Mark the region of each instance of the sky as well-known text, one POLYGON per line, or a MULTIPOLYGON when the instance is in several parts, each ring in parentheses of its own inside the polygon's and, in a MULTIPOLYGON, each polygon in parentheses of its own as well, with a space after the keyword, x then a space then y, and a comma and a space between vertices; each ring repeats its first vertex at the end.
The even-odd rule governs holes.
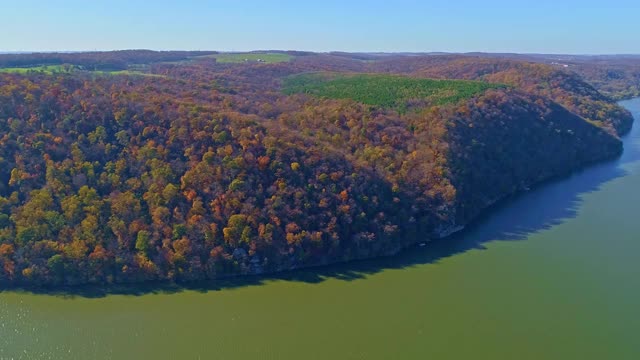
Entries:
POLYGON ((0 0, 0 51, 77 51, 126 49, 239 51, 276 49, 284 50, 373 52, 471 52, 475 51, 496 52, 586 54, 640 54, 640 0, 523 0, 462 0, 422 1, 410 0, 364 1, 330 0, 313 1, 297 0, 270 1, 238 0, 215 1, 193 0, 168 1, 162 0, 113 0, 109 1, 65 0, 0 0))

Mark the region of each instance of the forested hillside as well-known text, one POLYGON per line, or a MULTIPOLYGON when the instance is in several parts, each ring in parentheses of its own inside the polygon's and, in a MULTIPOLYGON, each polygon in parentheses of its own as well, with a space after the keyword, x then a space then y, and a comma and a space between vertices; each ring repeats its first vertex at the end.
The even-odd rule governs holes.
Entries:
POLYGON ((456 57, 444 63, 440 61, 422 63, 418 60, 411 73, 422 77, 435 78, 481 80, 495 83, 508 84, 526 92, 548 98, 564 106, 571 111, 597 125, 613 129, 612 133, 626 133, 630 130, 632 122, 631 116, 605 96, 583 80, 575 73, 544 64, 526 62, 504 59, 497 59, 470 57, 456 57))
POLYGON ((64 71, 0 71, 0 284, 43 286, 133 282, 152 280, 188 281, 276 271, 391 254, 407 246, 447 234, 472 220, 485 208, 500 199, 540 181, 569 172, 588 163, 616 156, 623 150, 618 135, 629 130, 632 116, 575 75, 546 65, 468 57, 352 57, 344 54, 262 53, 250 54, 114 52, 79 54, 1 55, 0 66, 32 69, 50 65, 66 66, 64 71))
POLYGON ((628 59, 589 59, 572 63, 569 67, 571 70, 578 74, 605 95, 615 99, 626 99, 640 96, 640 58, 635 57, 628 59))

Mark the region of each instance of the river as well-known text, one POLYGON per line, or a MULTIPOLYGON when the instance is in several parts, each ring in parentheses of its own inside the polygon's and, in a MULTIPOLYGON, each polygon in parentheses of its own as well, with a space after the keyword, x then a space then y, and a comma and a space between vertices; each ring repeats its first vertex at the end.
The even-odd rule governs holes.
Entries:
MULTIPOLYGON (((94 290, 76 294, 36 294, 12 291, 0 292, 0 359, 430 359, 634 359, 640 359, 640 157, 640 125, 625 137, 625 153, 617 160, 592 166, 567 178, 551 182, 502 204, 467 230, 451 238, 389 258, 290 273, 272 278, 254 278, 223 283, 216 288, 140 290, 135 294, 125 289, 104 294, 94 290)), ((640 99, 622 102, 640 120, 640 99)))

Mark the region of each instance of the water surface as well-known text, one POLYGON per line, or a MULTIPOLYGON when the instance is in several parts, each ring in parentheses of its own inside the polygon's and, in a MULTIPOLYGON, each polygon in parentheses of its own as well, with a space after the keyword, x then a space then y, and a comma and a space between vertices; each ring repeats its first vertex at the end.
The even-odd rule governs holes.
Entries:
MULTIPOLYGON (((152 292, 143 289, 137 294, 106 295, 92 290, 76 295, 38 294, 10 291, 0 292, 0 359, 430 359, 640 359, 640 191, 640 125, 625 140, 625 152, 620 159, 591 167, 562 180, 552 182, 503 204, 462 234, 391 258, 296 272, 269 279, 255 278, 223 284, 217 288, 184 290, 168 289, 152 292)), ((640 119, 640 98, 622 103, 640 119)))

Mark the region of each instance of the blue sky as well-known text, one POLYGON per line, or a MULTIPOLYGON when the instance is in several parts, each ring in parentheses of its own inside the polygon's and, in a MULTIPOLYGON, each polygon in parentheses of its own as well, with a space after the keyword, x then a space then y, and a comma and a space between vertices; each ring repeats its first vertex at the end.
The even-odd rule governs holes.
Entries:
POLYGON ((406 0, 370 1, 325 0, 317 1, 269 1, 239 0, 215 1, 193 0, 169 1, 114 0, 110 1, 48 0, 3 1, 0 17, 0 51, 106 50, 140 48, 163 50, 172 49, 239 51, 261 49, 287 49, 321 51, 438 51, 467 52, 472 51, 570 53, 592 54, 615 53, 640 53, 640 0, 539 0, 535 1, 499 0, 461 0, 425 1, 406 0))

